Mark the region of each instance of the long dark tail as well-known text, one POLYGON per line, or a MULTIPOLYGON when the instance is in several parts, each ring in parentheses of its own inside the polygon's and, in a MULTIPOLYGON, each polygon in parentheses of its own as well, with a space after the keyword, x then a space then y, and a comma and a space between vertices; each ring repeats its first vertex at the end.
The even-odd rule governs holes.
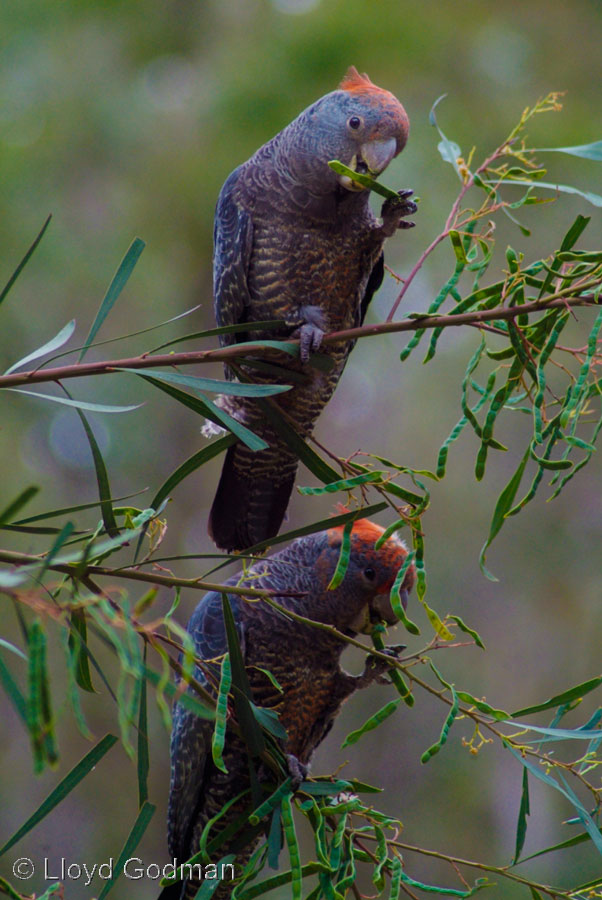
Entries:
POLYGON ((219 484, 209 517, 208 531, 218 547, 227 551, 244 550, 277 534, 284 518, 294 484, 297 462, 294 457, 278 458, 273 449, 253 453, 241 444, 235 444, 228 449, 224 463, 219 484))

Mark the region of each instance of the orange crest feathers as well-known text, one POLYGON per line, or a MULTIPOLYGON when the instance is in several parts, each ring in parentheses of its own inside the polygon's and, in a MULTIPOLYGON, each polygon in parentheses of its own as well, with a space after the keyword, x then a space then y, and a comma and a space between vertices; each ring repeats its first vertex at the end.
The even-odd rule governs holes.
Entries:
POLYGON ((347 71, 339 86, 340 90, 345 90, 353 93, 357 92, 366 93, 364 92, 373 93, 371 92, 390 93, 374 84, 366 73, 360 74, 354 66, 350 66, 347 71))
MULTIPOLYGON (((367 519, 358 519, 353 522, 352 533, 353 537, 357 538, 363 542, 374 544, 384 532, 384 528, 367 519)), ((343 524, 329 529, 330 538, 329 543, 342 538, 344 528, 343 524)), ((339 505, 342 511, 348 511, 346 508, 339 505)))

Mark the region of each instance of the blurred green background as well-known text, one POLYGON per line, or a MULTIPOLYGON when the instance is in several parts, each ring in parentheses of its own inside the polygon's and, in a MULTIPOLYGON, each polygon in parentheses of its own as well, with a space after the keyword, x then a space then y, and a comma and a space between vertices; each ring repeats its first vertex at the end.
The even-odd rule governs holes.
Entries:
MULTIPOLYGON (((109 0, 4 0, 0 7, 0 283, 7 279, 50 211, 54 218, 39 248, 3 306, 0 322, 0 371, 53 335, 75 316, 77 345, 82 343, 113 272, 136 234, 148 245, 100 338, 115 337, 156 324, 201 303, 193 316, 152 335, 90 351, 89 359, 113 358, 148 350, 172 336, 212 326, 211 243, 213 209, 220 186, 228 173, 315 99, 335 88, 351 63, 401 98, 413 123, 409 145, 387 172, 385 184, 413 188, 422 199, 414 230, 390 240, 386 260, 402 276, 441 228, 458 189, 455 172, 441 161, 427 113, 437 96, 449 93, 438 111, 439 124, 467 152, 476 143, 478 160, 502 141, 527 105, 552 90, 566 91, 563 113, 538 117, 528 131, 536 147, 582 144, 601 138, 600 80, 601 6, 599 0, 575 0, 570 5, 533 2, 406 3, 399 0, 167 0, 161 3, 109 0)), ((594 460, 551 505, 544 493, 506 526, 489 552, 488 562, 500 581, 486 582, 477 565, 497 495, 516 467, 529 422, 505 418, 498 435, 511 449, 491 457, 483 483, 474 482, 475 439, 467 434, 451 449, 446 480, 435 486, 426 519, 429 602, 442 613, 457 612, 479 631, 489 648, 441 652, 437 661, 448 678, 497 706, 525 707, 599 673, 602 632, 600 613, 601 464, 594 460)), ((314 772, 331 771, 346 758, 352 762, 344 772, 385 787, 380 807, 402 818, 405 841, 471 859, 505 863, 512 857, 522 771, 505 753, 489 744, 472 757, 459 741, 472 735, 468 723, 456 723, 444 752, 422 767, 419 754, 439 735, 444 709, 423 696, 350 750, 339 750, 341 739, 390 697, 390 689, 375 688, 351 701, 315 759, 314 772)), ((480 336, 472 329, 445 334, 436 359, 425 368, 420 351, 399 365, 402 334, 359 342, 316 436, 338 453, 369 450, 418 468, 434 468, 438 448, 460 416, 459 383, 480 336)), ((107 402, 145 402, 144 408, 124 416, 91 417, 109 467, 114 497, 149 487, 138 503, 142 508, 171 471, 202 445, 198 419, 129 375, 71 383, 77 398, 107 402)), ((95 499, 93 469, 76 413, 19 394, 5 394, 0 412, 0 507, 31 482, 43 487, 31 512, 95 499)), ((116 857, 137 813, 135 765, 117 747, 60 807, 0 861, 0 875, 10 876, 10 862, 18 856, 89 864, 116 857)), ((55 687, 62 758, 60 772, 33 777, 27 739, 4 695, 0 695, 0 844, 14 831, 89 747, 74 727, 63 693, 63 660, 56 645, 55 687)), ((533 258, 552 251, 577 214, 593 215, 580 246, 600 247, 600 210, 563 194, 558 202, 520 212, 535 234, 526 239, 509 223, 499 223, 499 261, 508 242, 533 258)), ((211 553, 205 525, 221 463, 216 460, 175 491, 167 512, 166 553, 211 553)), ((137 854, 147 863, 167 861, 164 824, 168 777, 168 736, 152 706, 151 798, 158 810, 137 854)), ((526 853, 576 833, 560 824, 573 810, 534 784, 526 853)), ((595 877, 602 867, 589 845, 524 866, 535 877, 561 884, 595 877)), ((453 268, 452 250, 444 246, 416 280, 402 311, 425 309, 453 268)), ((599 191, 601 169, 593 162, 546 154, 551 180, 599 191)), ((117 727, 112 702, 101 688, 83 702, 96 738, 117 727)), ((450 869, 434 860, 407 856, 407 871, 414 878, 461 887, 450 869)), ((297 496, 290 507, 289 528, 329 514, 331 501, 297 496)), ((113 897, 154 898, 157 884, 121 881, 113 897)), ((384 318, 397 291, 389 278, 371 307, 371 322, 384 318)), ((68 900, 97 896, 103 884, 72 881, 65 886, 68 900)), ((581 311, 565 343, 582 342, 591 314, 581 311)), ((20 640, 10 604, 3 599, 3 634, 20 640)), ((33 551, 38 544, 5 536, 3 546, 33 551)), ((489 895, 509 898, 527 896, 505 884, 489 895)), ((196 600, 186 594, 178 614, 184 623, 196 600)), ((204 561, 177 569, 185 575, 204 571, 204 561)), ((22 889, 44 891, 38 875, 22 889)), ((572 726, 586 718, 586 709, 566 720, 572 726)), ((411 614, 430 632, 415 603, 411 614)), ((315 483, 301 467, 299 484, 315 483)))

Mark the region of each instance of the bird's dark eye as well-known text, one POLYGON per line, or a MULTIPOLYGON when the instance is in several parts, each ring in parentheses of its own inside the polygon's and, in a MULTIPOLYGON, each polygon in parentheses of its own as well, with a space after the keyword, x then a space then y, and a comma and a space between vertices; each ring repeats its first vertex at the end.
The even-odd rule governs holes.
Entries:
POLYGON ((348 125, 350 129, 356 130, 361 127, 362 122, 361 118, 357 116, 351 116, 348 120, 348 125))
POLYGON ((375 569, 371 567, 367 567, 363 572, 364 576, 368 581, 372 581, 376 578, 376 574, 375 569))

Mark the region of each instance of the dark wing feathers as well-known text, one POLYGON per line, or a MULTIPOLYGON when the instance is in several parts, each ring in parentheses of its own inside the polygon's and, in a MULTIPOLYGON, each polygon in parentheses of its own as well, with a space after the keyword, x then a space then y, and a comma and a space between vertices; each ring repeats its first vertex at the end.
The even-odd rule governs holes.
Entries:
MULTIPOLYGON (((214 765, 211 756, 213 721, 203 719, 176 703, 174 710, 171 744, 171 779, 168 814, 168 845, 170 854, 183 861, 189 857, 192 833, 199 811, 203 804, 204 781, 214 765)), ((196 654, 202 659, 213 659, 227 652, 227 646, 220 594, 212 592, 206 595, 197 607, 190 620, 188 630, 195 644, 196 654)), ((244 659, 244 636, 238 613, 239 598, 229 594, 230 602, 244 659)), ((210 690, 211 686, 202 669, 195 667, 194 677, 210 690)), ((238 578, 233 578, 229 583, 237 583, 238 578)))
POLYGON ((384 254, 382 252, 376 262, 370 274, 362 300, 360 305, 357 325, 363 325, 367 310, 373 296, 380 287, 384 277, 384 254))
MULTIPOLYGON (((246 307, 251 303, 248 289, 247 278, 252 247, 252 224, 250 216, 237 200, 237 192, 238 170, 235 170, 226 181, 220 193, 216 210, 214 230, 214 258, 213 262, 214 278, 213 286, 216 318, 219 326, 236 324, 246 321, 246 307)), ((240 333, 233 335, 228 334, 219 336, 222 347, 246 339, 240 333)))

